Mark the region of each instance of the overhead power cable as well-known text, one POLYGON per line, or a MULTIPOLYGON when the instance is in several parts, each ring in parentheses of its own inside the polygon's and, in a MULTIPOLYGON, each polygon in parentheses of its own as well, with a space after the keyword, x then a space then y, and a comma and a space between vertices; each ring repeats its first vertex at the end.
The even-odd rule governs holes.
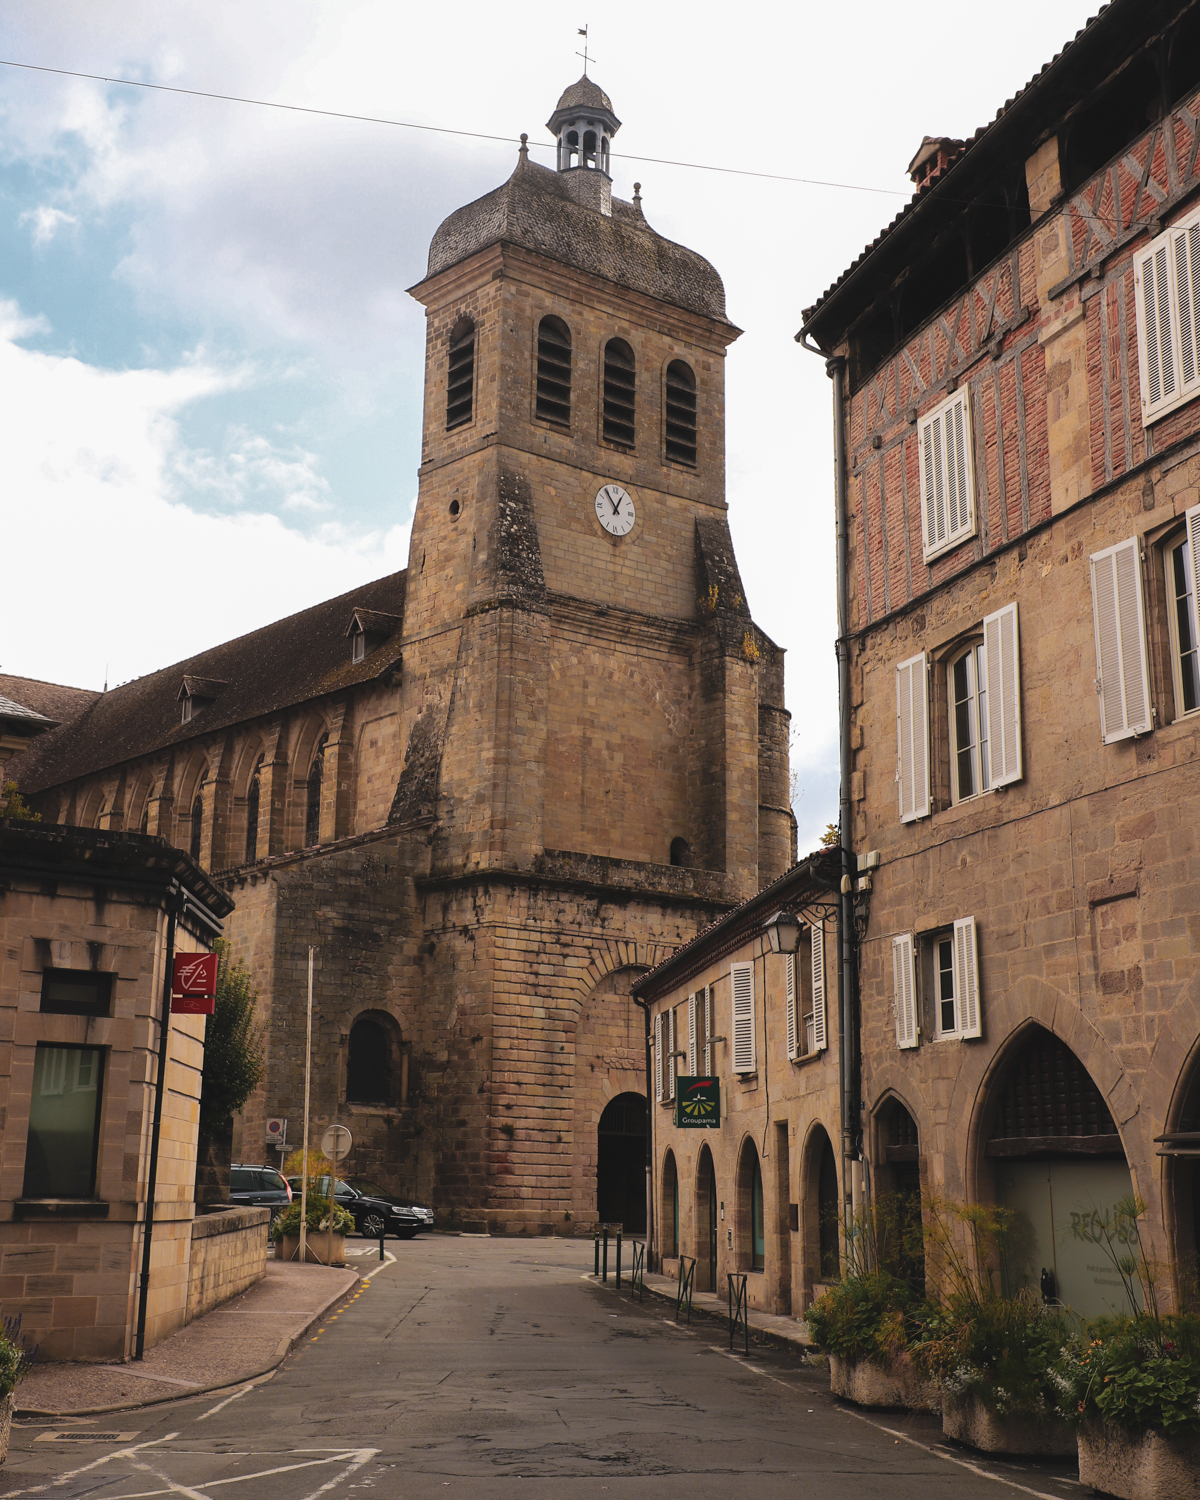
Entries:
MULTIPOLYGON (((200 90, 10 60, 0 58, 0 65, 11 68, 214 101, 227 102, 299 114, 515 144, 520 143, 515 137, 315 107, 200 90)), ((626 160, 820 187, 901 197, 910 196, 897 190, 685 161, 612 152, 612 156, 626 160)), ((532 143, 535 149, 554 150, 554 146, 547 143, 532 143)))

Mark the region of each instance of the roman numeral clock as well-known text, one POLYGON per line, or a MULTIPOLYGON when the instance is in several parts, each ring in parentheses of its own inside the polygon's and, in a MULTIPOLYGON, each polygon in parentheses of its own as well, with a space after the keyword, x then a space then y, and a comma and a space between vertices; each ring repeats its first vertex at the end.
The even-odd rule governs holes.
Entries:
POLYGON ((617 484, 606 484, 598 491, 595 502, 596 515, 602 527, 614 537, 623 537, 634 527, 636 517, 633 499, 623 487, 617 484))

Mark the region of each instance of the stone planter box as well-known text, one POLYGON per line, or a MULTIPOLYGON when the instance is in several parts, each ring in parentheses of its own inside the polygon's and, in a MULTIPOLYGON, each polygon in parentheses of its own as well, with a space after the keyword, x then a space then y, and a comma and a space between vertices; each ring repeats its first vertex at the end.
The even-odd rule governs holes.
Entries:
POLYGON ((1077 1433, 1080 1484, 1125 1500, 1197 1500, 1200 1495, 1200 1438, 1190 1434, 1169 1439, 1155 1429, 1136 1434, 1099 1424, 1084 1424, 1077 1433))
MULTIPOLYGON (((325 1231, 312 1231, 306 1237, 306 1263, 325 1264, 340 1266, 345 1265, 345 1234, 335 1232, 332 1236, 332 1253, 330 1254, 330 1237, 325 1231)), ((299 1237, 286 1235, 276 1242, 276 1259, 282 1261, 299 1261, 299 1237)))
POLYGON ((0 1399, 0 1463, 6 1462, 10 1438, 11 1422, 15 1401, 15 1393, 11 1392, 6 1396, 0 1399))
POLYGON ((920 1375, 906 1354, 896 1360, 887 1371, 866 1360, 853 1360, 830 1353, 829 1357, 831 1393, 862 1406, 871 1407, 940 1411, 942 1407, 941 1391, 937 1383, 920 1375))
POLYGON ((1060 1419, 1037 1419, 1025 1414, 1003 1415, 991 1412, 972 1396, 960 1401, 943 1401, 943 1434, 984 1452, 1031 1456, 1073 1456, 1076 1446, 1075 1429, 1060 1419))

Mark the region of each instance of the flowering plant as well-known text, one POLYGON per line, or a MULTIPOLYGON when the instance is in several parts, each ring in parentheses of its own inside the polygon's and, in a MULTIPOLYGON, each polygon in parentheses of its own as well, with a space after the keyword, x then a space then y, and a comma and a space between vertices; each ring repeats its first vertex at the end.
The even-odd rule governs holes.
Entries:
POLYGON ((1186 1432, 1200 1433, 1200 1320, 1191 1315, 1139 1316, 1098 1321, 1082 1336, 1070 1341, 1063 1349, 1053 1374, 1063 1415, 1074 1421, 1100 1421, 1131 1432, 1157 1428, 1169 1437, 1186 1432))
POLYGON ((907 1346, 905 1315, 912 1297, 908 1285, 882 1269, 853 1274, 834 1285, 817 1300, 807 1314, 808 1327, 815 1344, 823 1350, 848 1359, 865 1359, 886 1370, 907 1346))
MULTIPOLYGON (((330 1221, 330 1203, 329 1198, 309 1193, 307 1200, 306 1229, 309 1234, 330 1231, 343 1234, 353 1230, 355 1221, 352 1214, 335 1203, 332 1209, 332 1227, 330 1221)), ((278 1242, 286 1236, 294 1237, 299 1235, 301 1202, 298 1193, 289 1208, 276 1219, 272 1228, 273 1238, 278 1242)))

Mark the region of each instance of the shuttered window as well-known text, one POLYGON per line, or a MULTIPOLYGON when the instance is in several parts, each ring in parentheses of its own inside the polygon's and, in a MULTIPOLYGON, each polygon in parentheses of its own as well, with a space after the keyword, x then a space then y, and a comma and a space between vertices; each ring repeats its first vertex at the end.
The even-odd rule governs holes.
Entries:
POLYGON ((699 997, 694 993, 688 996, 687 1007, 688 1029, 687 1060, 687 1072, 689 1076, 695 1076, 697 1069, 698 1022, 699 997))
POLYGON ((756 1071, 756 1053, 753 964, 749 962, 731 964, 733 1063, 733 1071, 737 1074, 748 1074, 756 1071))
POLYGON ((655 1017, 654 1026, 654 1090, 656 1102, 664 1103, 665 1091, 666 1016, 663 1012, 655 1017))
POLYGON ((1014 602, 985 618, 983 622, 986 671, 989 775, 991 787, 1006 785, 1022 779, 1022 765, 1018 605, 1014 602))
POLYGON ((631 447, 635 444, 635 359, 632 348, 623 339, 613 338, 606 343, 604 353, 602 424, 603 437, 606 442, 631 447))
POLYGON ((1097 671, 1096 686, 1100 710, 1102 738, 1108 744, 1152 729, 1152 718, 1139 540, 1135 536, 1090 557, 1097 671))
POLYGON ((571 410, 571 365, 572 357, 571 334, 566 324, 556 316, 546 316, 539 323, 537 355, 536 414, 539 418, 569 426, 571 410))
POLYGON ((923 653, 901 663, 897 668, 897 711, 898 753, 896 777, 899 791, 899 814, 901 821, 908 822, 930 815, 928 704, 926 659, 923 653))
POLYGON ((978 1038, 981 1034, 976 932, 974 916, 955 920, 953 932, 954 950, 954 983, 959 1035, 965 1038, 978 1038))
POLYGON ((475 325, 469 318, 461 318, 451 332, 448 366, 446 430, 467 424, 472 419, 475 358, 475 325))
POLYGON ((1200 506, 1185 512, 1185 530, 1182 537, 1172 538, 1163 549, 1175 694, 1175 718, 1200 709, 1200 594, 1195 583, 1200 574, 1200 506))
POLYGON ((1147 425, 1200 393, 1200 211, 1194 212, 1169 228, 1136 256, 1134 262, 1141 394, 1143 421, 1147 425))
POLYGON ((665 1073, 665 1100, 673 1101, 676 1093, 675 1082, 678 1069, 677 1064, 676 1010, 673 1006, 667 1013, 667 1049, 665 1073))
POLYGON ((798 1000, 796 977, 797 960, 796 955, 790 954, 785 956, 786 1012, 786 1034, 787 1054, 790 1060, 794 1060, 801 1055, 799 1036, 800 1019, 797 1012, 798 1000))
POLYGON ((928 561, 974 534, 976 529, 969 390, 963 389, 922 418, 919 425, 919 465, 924 559, 928 561))
POLYGON ((714 1019, 713 990, 711 986, 705 986, 703 992, 704 1040, 703 1061, 705 1075, 711 1075, 714 1070, 714 1047, 713 1043, 714 1029, 714 1019))
POLYGON ((811 929, 811 965, 812 985, 811 1034, 808 1040, 809 1051, 818 1052, 827 1049, 826 982, 824 928, 822 923, 815 923, 811 929))
POLYGON ((697 456, 697 396, 695 375, 690 366, 680 359, 669 363, 666 374, 665 409, 665 450, 667 459, 695 467, 697 456))
POLYGON ((914 941, 910 932, 892 938, 895 1023, 897 1046, 902 1049, 915 1048, 918 1043, 914 941))

